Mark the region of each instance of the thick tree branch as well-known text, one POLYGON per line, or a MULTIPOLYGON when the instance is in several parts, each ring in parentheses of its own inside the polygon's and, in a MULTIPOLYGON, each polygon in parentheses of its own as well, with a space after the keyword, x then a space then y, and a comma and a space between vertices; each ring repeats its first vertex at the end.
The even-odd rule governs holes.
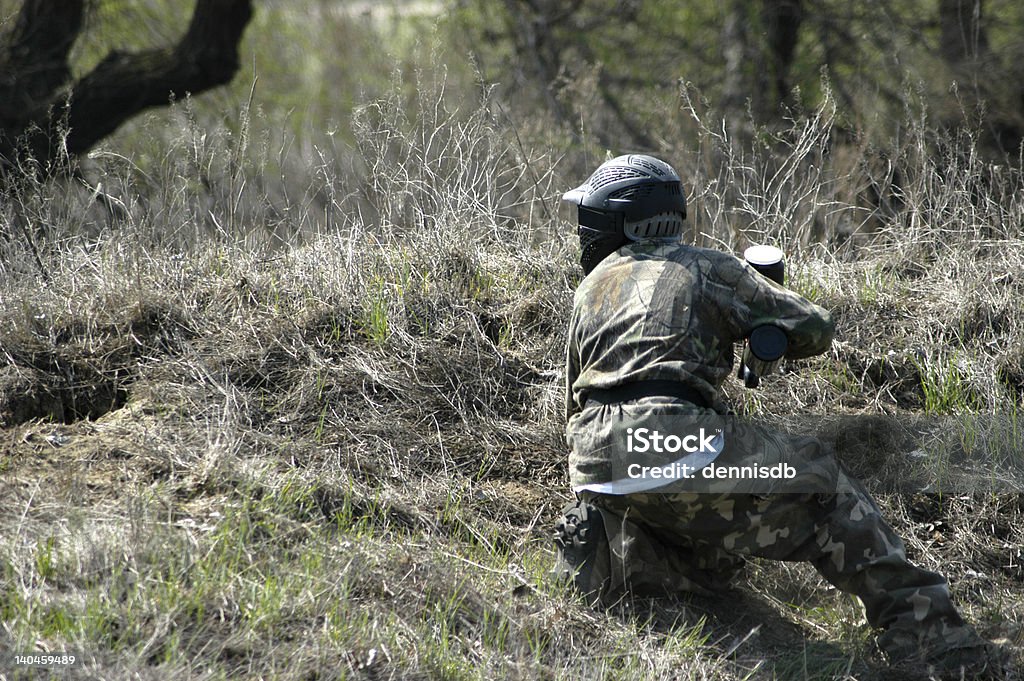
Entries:
MULTIPOLYGON (((68 88, 54 94, 42 105, 37 105, 15 126, 3 125, 0 131, 0 155, 9 161, 16 156, 15 139, 19 137, 44 173, 64 154, 74 157, 85 152, 128 120, 147 108, 169 104, 171 99, 200 93, 230 81, 239 67, 238 46, 252 13, 252 0, 198 0, 188 29, 177 46, 133 53, 111 52, 89 73, 68 88)), ((61 5, 63 0, 29 0, 22 12, 29 27, 40 18, 34 13, 51 5, 61 5)), ((27 31, 22 42, 25 55, 40 54, 39 44, 32 48, 34 31, 27 31)), ((66 81, 66 47, 61 54, 66 81)))
POLYGON ((88 74, 73 86, 68 120, 69 132, 66 142, 68 153, 74 156, 85 152, 101 139, 115 131, 122 123, 147 108, 168 104, 172 97, 181 98, 188 94, 197 94, 230 81, 239 66, 238 45, 252 12, 251 0, 198 0, 187 34, 175 48, 154 50, 133 54, 112 52, 88 74))

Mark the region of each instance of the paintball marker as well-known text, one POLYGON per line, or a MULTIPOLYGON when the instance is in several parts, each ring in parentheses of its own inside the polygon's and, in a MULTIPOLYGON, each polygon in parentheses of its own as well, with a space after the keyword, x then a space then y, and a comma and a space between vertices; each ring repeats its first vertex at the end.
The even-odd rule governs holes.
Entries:
MULTIPOLYGON (((737 377, 749 388, 757 388, 761 377, 768 375, 776 370, 788 346, 788 340, 784 331, 775 325, 764 324, 752 330, 745 342, 737 377)), ((744 253, 744 259, 755 269, 763 275, 779 284, 784 286, 785 279, 783 253, 780 249, 765 245, 748 247, 744 253)))

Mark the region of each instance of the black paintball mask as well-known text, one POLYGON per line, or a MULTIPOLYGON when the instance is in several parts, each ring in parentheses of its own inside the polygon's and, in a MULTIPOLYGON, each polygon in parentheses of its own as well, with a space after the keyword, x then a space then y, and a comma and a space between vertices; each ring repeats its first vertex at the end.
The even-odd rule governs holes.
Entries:
POLYGON ((598 263, 622 246, 628 241, 623 231, 624 219, 623 213, 595 210, 579 204, 578 209, 578 227, 577 231, 581 248, 580 262, 585 274, 589 274, 598 263))
POLYGON ((588 275, 603 259, 629 242, 649 238, 678 238, 682 233, 682 221, 686 215, 686 203, 680 178, 671 166, 653 157, 644 155, 628 155, 615 158, 602 164, 583 185, 566 193, 562 199, 578 206, 578 233, 581 249, 580 264, 588 275), (668 220, 663 217, 672 215, 675 219, 668 220))

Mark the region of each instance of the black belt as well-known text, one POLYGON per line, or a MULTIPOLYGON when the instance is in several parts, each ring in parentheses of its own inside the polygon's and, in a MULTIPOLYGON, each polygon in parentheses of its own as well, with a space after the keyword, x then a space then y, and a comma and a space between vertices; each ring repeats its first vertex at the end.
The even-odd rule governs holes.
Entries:
POLYGON ((643 380, 625 384, 607 389, 591 389, 586 392, 586 406, 592 406, 591 403, 603 406, 630 401, 645 397, 658 396, 673 397, 706 408, 710 407, 704 395, 695 389, 678 381, 666 380, 643 380))

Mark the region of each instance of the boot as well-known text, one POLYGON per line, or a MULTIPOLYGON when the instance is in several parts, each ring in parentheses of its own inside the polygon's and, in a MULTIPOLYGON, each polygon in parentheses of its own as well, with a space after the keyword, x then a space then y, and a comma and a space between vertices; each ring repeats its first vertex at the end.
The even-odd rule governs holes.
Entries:
POLYGON ((601 513, 593 506, 584 501, 576 501, 565 507, 555 525, 556 564, 553 575, 559 579, 570 581, 579 592, 589 598, 599 598, 607 585, 609 574, 606 564, 608 560, 608 545, 601 513))
POLYGON ((930 677, 944 680, 957 681, 963 680, 1000 681, 1017 677, 1011 675, 1013 665, 1011 656, 1008 650, 981 637, 971 626, 965 624, 947 628, 941 639, 932 641, 922 640, 920 633, 900 628, 883 632, 876 641, 894 668, 914 668, 927 672, 930 677))

